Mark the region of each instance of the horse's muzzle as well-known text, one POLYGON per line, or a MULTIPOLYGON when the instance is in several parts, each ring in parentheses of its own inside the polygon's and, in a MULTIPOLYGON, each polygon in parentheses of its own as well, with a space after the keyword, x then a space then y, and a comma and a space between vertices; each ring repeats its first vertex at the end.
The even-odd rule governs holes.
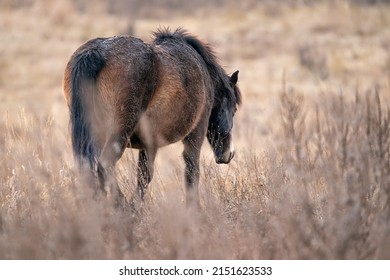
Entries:
POLYGON ((233 158, 235 154, 235 151, 234 150, 223 154, 221 157, 217 158, 216 159, 216 163, 219 164, 226 164, 230 163, 230 162, 233 158))

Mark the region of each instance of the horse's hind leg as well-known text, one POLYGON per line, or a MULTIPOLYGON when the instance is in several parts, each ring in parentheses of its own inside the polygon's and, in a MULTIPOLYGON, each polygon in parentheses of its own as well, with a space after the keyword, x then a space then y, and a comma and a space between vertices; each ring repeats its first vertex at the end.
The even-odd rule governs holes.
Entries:
POLYGON ((144 199, 145 192, 149 183, 150 183, 153 177, 154 169, 154 162, 156 154, 156 149, 148 148, 150 149, 144 150, 140 150, 139 154, 138 167, 137 173, 138 189, 139 194, 142 200, 144 199))
POLYGON ((97 169, 100 185, 104 193, 110 192, 115 201, 118 206, 123 205, 125 198, 118 185, 116 180, 115 171, 115 164, 120 158, 122 156, 126 146, 126 142, 124 138, 119 136, 113 135, 109 139, 105 144, 102 150, 98 165, 98 171, 97 169))

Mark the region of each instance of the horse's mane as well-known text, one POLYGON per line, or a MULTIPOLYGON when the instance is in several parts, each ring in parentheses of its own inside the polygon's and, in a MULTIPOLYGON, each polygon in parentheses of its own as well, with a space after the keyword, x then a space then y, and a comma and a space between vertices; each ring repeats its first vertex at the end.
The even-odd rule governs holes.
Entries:
MULTIPOLYGON (((209 73, 214 83, 218 83, 220 79, 220 81, 225 87, 229 87, 229 77, 221 66, 219 65, 218 60, 213 49, 209 44, 205 43, 185 30, 181 28, 176 29, 173 33, 169 28, 165 28, 159 29, 154 34, 154 44, 160 44, 166 40, 170 39, 177 40, 182 40, 190 46, 201 56, 205 63, 209 73)), ((234 91, 236 98, 237 105, 241 103, 241 96, 240 92, 237 87, 234 91)))

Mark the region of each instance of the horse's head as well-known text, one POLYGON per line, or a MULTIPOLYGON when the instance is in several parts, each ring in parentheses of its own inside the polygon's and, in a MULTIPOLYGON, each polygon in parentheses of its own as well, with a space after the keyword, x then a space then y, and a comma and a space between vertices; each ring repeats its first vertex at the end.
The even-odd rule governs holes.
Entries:
POLYGON ((241 100, 240 92, 237 86, 238 76, 238 70, 228 77, 228 82, 221 88, 217 99, 212 110, 209 122, 207 134, 207 138, 213 149, 216 162, 219 164, 223 163, 225 164, 229 163, 234 156, 235 153, 232 138, 233 118, 239 104, 240 104, 241 100))

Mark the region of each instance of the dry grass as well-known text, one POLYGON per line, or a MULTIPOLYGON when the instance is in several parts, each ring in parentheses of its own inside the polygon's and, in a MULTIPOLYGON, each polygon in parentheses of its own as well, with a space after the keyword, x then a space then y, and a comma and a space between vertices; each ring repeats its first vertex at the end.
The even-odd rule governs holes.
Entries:
MULTIPOLYGON (((0 11, 0 111, 2 115, 0 145, 0 258, 5 259, 372 259, 390 259, 390 112, 388 108, 390 72, 389 48, 390 44, 390 9, 387 5, 359 6, 346 1, 319 2, 308 6, 291 1, 284 5, 276 5, 271 1, 261 5, 254 2, 237 10, 232 3, 222 8, 197 9, 191 16, 184 6, 173 20, 168 8, 148 14, 144 6, 139 9, 147 14, 142 19, 114 13, 119 6, 98 4, 89 10, 76 1, 3 1, 0 11), (89 38, 130 32, 147 40, 150 32, 160 25, 183 26, 214 44, 229 72, 240 68, 240 83, 244 96, 244 105, 238 114, 234 132, 237 155, 229 166, 215 166, 209 147, 204 146, 200 188, 202 210, 196 211, 185 208, 180 144, 162 150, 157 160, 157 170, 147 201, 138 214, 117 212, 104 198, 97 201, 92 198, 92 185, 74 169, 67 129, 67 110, 61 94, 61 76, 67 60, 76 47, 89 38)), ((130 196, 135 187, 135 154, 129 151, 119 163, 118 174, 121 186, 130 196)))

